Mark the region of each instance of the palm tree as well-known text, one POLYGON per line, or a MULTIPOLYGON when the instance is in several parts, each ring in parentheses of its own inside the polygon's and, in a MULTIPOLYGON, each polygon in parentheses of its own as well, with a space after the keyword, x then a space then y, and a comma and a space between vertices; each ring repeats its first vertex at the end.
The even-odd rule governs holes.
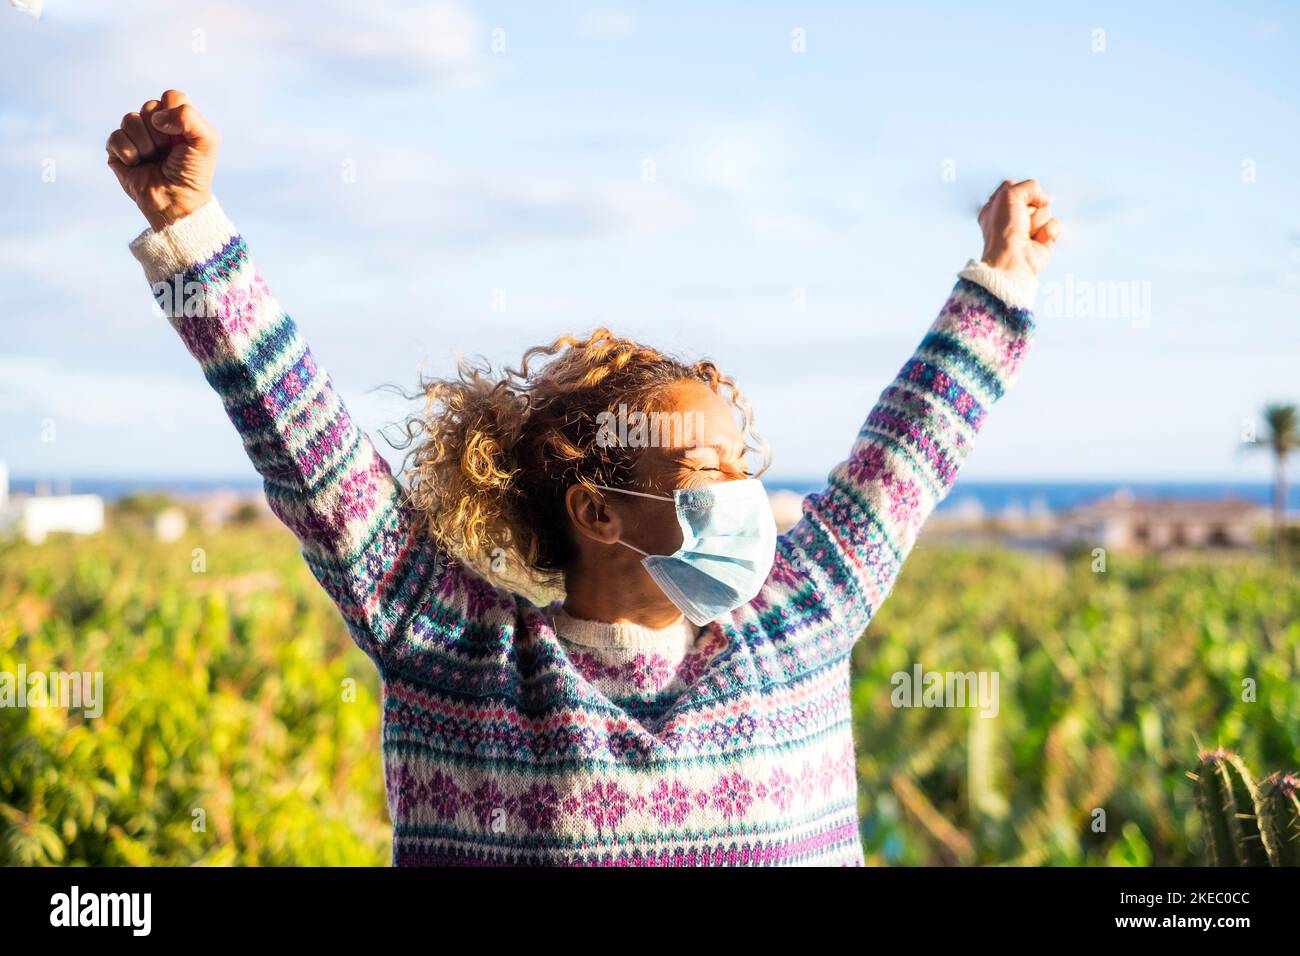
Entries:
POLYGON ((1300 449, 1300 416, 1295 405, 1271 404, 1262 411, 1268 433, 1264 436, 1254 438, 1249 444, 1258 447, 1267 447, 1272 451, 1274 458, 1274 541, 1281 548, 1285 522, 1287 492, 1286 461, 1289 454, 1300 449))

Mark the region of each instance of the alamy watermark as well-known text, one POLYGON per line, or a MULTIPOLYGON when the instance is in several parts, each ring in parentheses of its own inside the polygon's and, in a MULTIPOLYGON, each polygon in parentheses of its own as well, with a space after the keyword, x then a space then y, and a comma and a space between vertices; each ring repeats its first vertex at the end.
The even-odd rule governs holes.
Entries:
POLYGON ((72 710, 81 710, 86 718, 99 718, 103 712, 103 672, 27 672, 26 665, 20 664, 16 672, 0 671, 0 708, 18 708, 45 707, 72 710))
POLYGON ((1083 319, 1115 319, 1132 322, 1133 328, 1145 328, 1151 324, 1152 310, 1152 284, 1148 281, 1127 280, 1119 281, 1097 281, 1077 278, 1071 273, 1067 273, 1062 281, 1044 282, 1041 287, 1042 297, 1039 313, 1046 318, 1083 319))
POLYGON ((597 415, 598 430, 595 443, 600 447, 647 448, 653 447, 684 448, 694 447, 702 442, 704 429, 704 413, 698 412, 628 411, 627 404, 620 404, 617 412, 603 411, 597 415))
POLYGON ((152 290, 157 305, 166 316, 193 318, 205 318, 215 316, 203 282, 192 280, 186 281, 184 274, 178 273, 169 278, 153 283, 152 290))
POLYGON ((51 898, 50 925, 54 927, 129 928, 136 937, 151 935, 151 893, 145 892, 118 893, 100 892, 82 892, 75 883, 67 893, 56 893, 51 898))
POLYGON ((978 708, 981 717, 992 718, 999 714, 999 671, 981 672, 925 671, 918 662, 911 671, 897 671, 891 677, 891 703, 895 708, 914 707, 937 708, 978 708))

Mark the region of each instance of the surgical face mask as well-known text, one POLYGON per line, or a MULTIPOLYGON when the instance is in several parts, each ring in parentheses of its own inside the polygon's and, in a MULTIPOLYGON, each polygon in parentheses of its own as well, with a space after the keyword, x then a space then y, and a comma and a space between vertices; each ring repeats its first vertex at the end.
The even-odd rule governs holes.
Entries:
POLYGON ((759 593, 774 563, 777 530, 767 494, 758 478, 720 482, 696 489, 676 489, 672 497, 597 485, 604 490, 673 502, 683 537, 682 546, 671 555, 652 555, 623 540, 617 542, 643 555, 642 564, 665 595, 694 624, 700 627, 749 602, 759 593))

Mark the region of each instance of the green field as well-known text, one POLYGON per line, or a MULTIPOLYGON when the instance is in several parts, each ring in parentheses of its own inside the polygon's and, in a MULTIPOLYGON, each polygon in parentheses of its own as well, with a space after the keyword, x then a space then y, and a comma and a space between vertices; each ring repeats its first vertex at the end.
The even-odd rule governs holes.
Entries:
MULTIPOLYGON (((898 587, 856 651, 854 699, 865 847, 872 863, 1176 864, 1201 862, 1199 824, 1186 775, 1200 744, 1233 746, 1258 772, 1300 765, 1300 588, 1294 568, 1275 567, 1264 556, 1170 564, 1112 554, 1106 573, 1093 573, 1089 556, 1070 561, 991 550, 963 551, 921 548, 909 561, 898 587), (970 709, 893 707, 891 675, 920 663, 926 671, 997 671, 1000 713, 991 720, 970 709), (1255 702, 1241 699, 1246 678, 1255 681, 1255 702)), ((301 561, 288 532, 257 523, 211 532, 195 529, 173 545, 122 527, 88 540, 55 537, 42 546, 0 542, 0 672, 104 671, 104 716, 95 720, 54 707, 0 708, 0 864, 185 865, 386 864, 389 850, 379 739, 378 679, 301 561), (202 548, 205 571, 194 571, 195 549, 202 548)))

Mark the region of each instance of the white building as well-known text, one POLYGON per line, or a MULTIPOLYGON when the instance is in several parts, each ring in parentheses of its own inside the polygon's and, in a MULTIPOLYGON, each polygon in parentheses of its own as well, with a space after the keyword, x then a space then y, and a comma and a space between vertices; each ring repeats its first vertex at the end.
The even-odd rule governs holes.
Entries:
POLYGON ((160 540, 166 542, 174 542, 183 536, 188 527, 188 520, 185 514, 180 508, 171 507, 163 510, 154 516, 152 524, 155 536, 160 540))
POLYGON ((98 533, 104 526, 105 508, 103 500, 99 495, 35 495, 10 498, 8 468, 0 462, 0 524, 13 529, 31 543, 42 543, 52 531, 82 535, 98 533))
POLYGON ((1064 542, 1118 549, 1230 548, 1251 546, 1255 539, 1254 529, 1265 512, 1254 503, 1233 497, 1212 500, 1140 499, 1123 490, 1111 496, 1075 508, 1063 515, 1058 528, 1058 539, 1064 542))

